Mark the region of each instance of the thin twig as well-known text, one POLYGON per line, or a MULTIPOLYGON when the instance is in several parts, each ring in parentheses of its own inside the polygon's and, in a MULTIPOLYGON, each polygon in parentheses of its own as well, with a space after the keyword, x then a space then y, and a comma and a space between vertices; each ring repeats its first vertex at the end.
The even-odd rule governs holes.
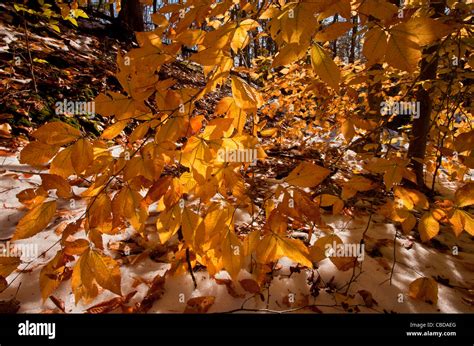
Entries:
POLYGON ((31 54, 30 46, 29 41, 29 36, 25 18, 23 15, 23 20, 25 32, 25 34, 27 49, 29 57, 30 65, 30 69, 32 76, 34 87, 35 92, 38 93, 38 91, 35 76, 33 66, 33 62, 31 54))

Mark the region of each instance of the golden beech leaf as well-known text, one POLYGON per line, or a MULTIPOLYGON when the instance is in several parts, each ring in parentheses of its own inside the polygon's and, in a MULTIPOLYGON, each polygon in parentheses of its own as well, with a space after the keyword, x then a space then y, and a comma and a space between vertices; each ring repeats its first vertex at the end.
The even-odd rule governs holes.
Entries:
POLYGON ((247 83, 240 78, 231 75, 232 92, 237 106, 242 109, 246 111, 255 111, 257 108, 261 107, 263 103, 263 99, 259 92, 252 87, 247 83))
POLYGON ((59 150, 59 146, 55 146, 46 144, 38 141, 29 143, 26 147, 24 147, 20 154, 20 163, 24 164, 28 164, 34 166, 41 166, 49 162, 59 150))
POLYGON ((424 277, 414 280, 409 286, 409 296, 414 299, 421 300, 436 305, 438 301, 438 285, 436 281, 431 278, 424 277))
POLYGON ((416 225, 416 219, 414 215, 408 212, 406 217, 402 222, 401 224, 404 234, 408 234, 416 225))
POLYGON ((15 271, 17 267, 21 264, 21 260, 20 257, 14 257, 0 256, 0 276, 4 277, 5 278, 9 276, 13 271, 15 271))
POLYGON ((61 282, 69 278, 70 268, 66 267, 66 264, 72 260, 73 260, 73 257, 66 255, 63 251, 59 251, 54 258, 50 261, 42 268, 40 272, 39 281, 43 302, 58 288, 61 282))
POLYGON ((206 313, 211 308, 215 301, 215 297, 213 296, 204 296, 200 297, 197 297, 189 299, 185 308, 184 313, 206 313))
POLYGON ((342 35, 351 28, 352 28, 353 24, 349 22, 338 22, 332 24, 320 31, 316 34, 314 39, 318 42, 321 42, 332 41, 336 39, 340 36, 342 35))
POLYGON ((48 123, 42 126, 37 130, 32 133, 32 136, 42 142, 49 145, 64 145, 76 140, 81 136, 81 132, 73 127, 63 122, 56 121, 48 123))
POLYGON ((243 247, 242 243, 233 230, 229 229, 226 233, 221 245, 222 253, 222 263, 224 267, 229 274, 234 280, 238 275, 243 265, 243 259, 244 261, 243 252, 243 247))
POLYGON ((46 190, 56 190, 57 196, 61 198, 68 198, 72 197, 71 187, 67 181, 59 175, 51 174, 41 174, 42 183, 42 187, 46 190))
POLYGON ((109 195, 104 193, 100 193, 97 197, 91 198, 88 210, 87 218, 89 227, 92 228, 99 228, 103 230, 107 229, 109 223, 111 226, 112 218, 112 205, 109 195))
POLYGON ((474 182, 473 184, 472 182, 465 185, 456 191, 455 196, 455 202, 458 207, 461 208, 472 205, 474 204, 474 182))
POLYGON ((181 209, 177 203, 170 209, 163 210, 158 217, 156 225, 160 242, 163 244, 167 242, 174 234, 176 234, 181 224, 181 218, 182 216, 181 209))
POLYGON ((257 246, 256 252, 257 260, 260 263, 264 264, 277 261, 283 257, 287 257, 295 262, 312 269, 312 263, 309 259, 309 255, 308 250, 302 241, 295 239, 286 238, 284 235, 278 235, 276 232, 263 237, 257 246))
POLYGON ((374 159, 366 165, 366 169, 375 173, 384 173, 383 179, 387 190, 388 191, 395 185, 399 184, 404 176, 405 176, 407 171, 406 169, 407 161, 399 158, 387 159, 376 158, 374 159))
POLYGON ((132 143, 134 143, 139 140, 143 139, 149 130, 150 128, 150 124, 148 121, 137 126, 132 133, 129 138, 129 142, 132 143))
POLYGON ((77 239, 73 241, 65 241, 63 242, 65 254, 73 256, 74 255, 81 255, 89 248, 90 244, 86 239, 77 239))
POLYGON ((421 58, 421 52, 420 47, 418 44, 416 35, 406 31, 404 23, 401 23, 390 29, 390 37, 388 42, 385 61, 390 65, 396 68, 410 72, 414 72, 416 69, 421 58))
POLYGON ((71 158, 73 146, 69 146, 58 153, 54 158, 51 163, 50 168, 50 173, 60 176, 66 179, 74 173, 74 169, 71 158))
POLYGON ((424 242, 429 240, 436 236, 439 232, 440 227, 438 222, 434 217, 431 212, 427 212, 421 218, 418 226, 418 230, 420 234, 422 242, 423 241, 424 242))
POLYGON ((240 22, 234 32, 234 34, 231 40, 231 47, 235 54, 238 54, 239 49, 242 49, 246 47, 250 41, 250 39, 247 32, 253 30, 259 27, 259 24, 254 20, 250 19, 246 19, 240 22))
POLYGON ((253 294, 259 293, 261 290, 259 283, 252 279, 243 279, 239 281, 239 282, 242 287, 246 291, 253 294))
POLYGON ((289 64, 299 60, 305 56, 309 46, 309 44, 290 43, 280 48, 279 52, 274 59, 272 63, 272 67, 276 67, 289 64))
POLYGON ((25 205, 28 209, 31 209, 45 201, 48 197, 48 193, 47 192, 43 187, 38 187, 40 188, 34 189, 32 188, 24 190, 17 194, 16 196, 20 202, 21 203, 25 205))
POLYGON ((344 202, 338 197, 333 195, 327 194, 323 194, 317 197, 313 200, 316 202, 322 207, 327 207, 332 206, 333 208, 333 215, 337 215, 338 214, 343 210, 344 206, 344 202))
POLYGON ((351 120, 347 119, 345 120, 344 120, 341 126, 341 132, 343 135, 346 142, 346 143, 350 143, 355 135, 355 130, 354 125, 351 120))
POLYGON ((300 187, 313 187, 319 184, 329 175, 330 171, 323 167, 314 164, 310 162, 302 162, 283 180, 292 185, 300 187))
POLYGON ((224 114, 228 117, 234 119, 232 124, 235 129, 237 129, 238 134, 242 134, 247 119, 247 115, 245 111, 237 106, 235 99, 231 97, 224 97, 218 103, 215 110, 215 114, 224 114))
POLYGON ((104 131, 101 136, 101 138, 110 140, 114 138, 121 133, 124 128, 128 125, 129 120, 124 121, 123 119, 122 121, 118 121, 111 125, 107 128, 104 131))
MULTIPOLYGON (((270 21, 270 32, 278 44, 284 43, 302 43, 309 42, 318 24, 318 21, 314 14, 321 11, 323 8, 324 3, 310 1, 306 2, 289 2, 283 6, 280 13, 270 21)), ((270 11, 268 15, 274 15, 270 11)))
POLYGON ((89 141, 85 139, 81 139, 76 142, 72 148, 71 157, 72 157, 71 161, 75 171, 78 175, 82 173, 92 163, 94 155, 93 154, 93 148, 89 141))
POLYGON ((312 66, 316 74, 326 83, 338 92, 339 89, 340 75, 340 71, 338 67, 330 57, 328 53, 322 48, 318 44, 314 44, 311 49, 311 60, 312 66))
POLYGON ((375 183, 369 179, 359 175, 355 175, 347 182, 343 183, 343 187, 341 197, 344 201, 356 195, 357 192, 362 192, 371 190, 377 187, 375 183))
POLYGON ((56 211, 56 201, 49 201, 51 202, 46 202, 37 206, 32 209, 26 214, 23 217, 19 222, 13 235, 12 240, 16 240, 28 238, 33 236, 44 229, 49 223, 53 217, 56 211))
POLYGON ((189 245, 194 245, 194 240, 199 227, 205 227, 202 219, 199 215, 188 208, 184 208, 182 212, 181 223, 183 238, 189 245))
POLYGON ((384 0, 358 0, 359 5, 357 11, 361 14, 368 16, 372 16, 383 21, 387 21, 391 20, 396 13, 397 13, 398 7, 388 1, 384 0))
POLYGON ((463 210, 455 209, 452 215, 449 219, 449 221, 456 236, 459 236, 463 230, 467 231, 470 235, 474 235, 474 217, 469 213, 463 210))
POLYGON ((424 17, 415 17, 417 18, 412 18, 407 22, 403 24, 403 30, 412 34, 416 36, 417 42, 420 46, 424 46, 442 38, 454 30, 450 26, 445 24, 438 20, 432 18, 424 17))
POLYGON ((458 135, 455 139, 454 143, 456 150, 460 153, 467 151, 470 151, 474 149, 474 130, 470 130, 472 131, 465 132, 458 135))
POLYGON ((343 241, 336 235, 332 234, 318 239, 315 243, 309 250, 309 256, 313 262, 318 262, 328 257, 332 263, 341 271, 346 271, 354 267, 357 263, 357 257, 338 256, 337 251, 337 247, 343 245, 343 241), (333 249, 334 253, 333 254, 329 253, 329 249, 333 249))
POLYGON ((376 26, 367 31, 365 38, 363 49, 364 54, 368 61, 368 64, 371 65, 382 61, 387 49, 387 41, 388 37, 385 31, 380 28, 376 26))
POLYGON ((75 297, 77 303, 80 299, 84 299, 86 302, 91 300, 97 296, 98 292, 97 285, 118 295, 121 295, 121 275, 119 266, 117 262, 111 258, 106 256, 95 250, 88 248, 81 256, 74 267, 72 275, 72 287, 75 297))
POLYGON ((312 262, 319 262, 323 260, 328 257, 327 250, 329 246, 332 248, 334 244, 343 244, 343 242, 338 236, 333 234, 319 238, 314 244, 314 245, 309 248, 309 256, 312 262))
POLYGON ((429 209, 429 204, 428 200, 424 194, 416 190, 405 188, 401 186, 396 186, 394 189, 394 193, 396 200, 404 206, 409 210, 411 210, 415 208, 420 209, 429 209))

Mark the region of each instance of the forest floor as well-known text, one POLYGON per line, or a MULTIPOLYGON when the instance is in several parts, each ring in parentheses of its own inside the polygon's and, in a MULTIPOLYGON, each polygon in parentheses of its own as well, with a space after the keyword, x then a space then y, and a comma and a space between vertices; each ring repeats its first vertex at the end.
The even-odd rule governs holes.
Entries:
MULTIPOLYGON (((370 207, 374 199, 384 197, 372 196, 372 198, 361 198, 350 214, 341 216, 323 215, 323 219, 345 243, 358 243, 364 238, 365 250, 362 265, 341 272, 329 259, 323 259, 315 270, 302 270, 285 257, 274 267, 273 278, 268 288, 259 293, 251 293, 252 289, 238 284, 252 275, 242 270, 236 283, 230 281, 228 273, 222 272, 212 279, 204 269, 196 271, 197 286, 196 290, 190 275, 170 276, 160 285, 153 284, 154 278, 164 275, 169 266, 157 256, 140 257, 140 247, 129 233, 115 236, 104 235, 105 252, 120 261, 124 297, 112 311, 119 311, 120 306, 133 306, 154 292, 156 298, 148 312, 183 312, 189 298, 207 296, 216 299, 208 312, 242 311, 317 312, 394 312, 474 312, 474 245, 465 231, 457 240, 451 232, 442 229, 437 239, 424 243, 412 235, 396 235, 396 228, 370 207), (411 282, 420 277, 430 277, 437 281, 439 289, 437 304, 431 304, 409 298, 407 289, 411 282), (124 243, 134 249, 130 255, 122 252, 124 243), (452 249, 455 244, 460 252, 453 256, 452 249)), ((91 97, 106 85, 114 87, 115 56, 123 47, 114 39, 90 33, 104 24, 81 22, 82 31, 66 30, 61 34, 18 28, 11 19, 3 17, 0 29, 0 120, 15 119, 10 125, 0 127, 0 241, 8 242, 25 210, 16 196, 20 191, 40 185, 41 181, 34 168, 20 164, 18 160, 19 151, 28 142, 28 135, 37 125, 55 119, 51 101, 74 96, 91 97), (20 57, 20 64, 15 64, 15 57, 20 57)), ((69 279, 54 292, 55 300, 42 300, 39 285, 39 275, 42 265, 48 262, 56 253, 62 225, 83 214, 85 206, 78 202, 74 209, 67 205, 58 205, 59 215, 46 230, 27 240, 16 241, 37 244, 40 258, 23 258, 26 262, 8 278, 9 287, 0 294, 0 309, 8 310, 11 303, 19 302, 19 313, 62 312, 84 312, 95 304, 109 301, 105 306, 114 307, 116 295, 108 291, 102 291, 94 301, 86 305, 81 302, 75 306, 69 279)), ((188 67, 175 65, 162 72, 180 81, 182 85, 202 83, 201 76, 188 67)), ((264 171, 278 174, 280 170, 289 171, 294 163, 291 157, 270 156, 267 166, 258 168, 257 177, 263 178, 264 171)), ((60 119, 75 123, 92 134, 100 132, 105 126, 103 118, 60 119)), ((213 105, 223 94, 216 93, 201 103, 200 112, 209 116, 213 105)), ((452 195, 457 187, 444 182, 438 185, 447 196, 452 195)), ((251 222, 252 216, 240 213, 236 220, 236 227, 251 222)), ((347 150, 343 159, 350 163, 356 153, 347 150)), ((309 240, 311 245, 323 232, 315 232, 309 240)), ((86 189, 78 184, 73 187, 75 195, 86 189)))
MULTIPOLYGON (((396 230, 394 225, 386 223, 382 216, 361 210, 350 216, 323 216, 324 221, 331 226, 345 243, 358 243, 364 236, 365 252, 362 267, 341 271, 328 259, 321 260, 316 270, 301 270, 286 258, 281 259, 274 269, 274 276, 268 289, 258 294, 252 294, 240 284, 230 282, 227 272, 221 272, 213 279, 203 269, 195 273, 198 285, 196 290, 190 275, 168 276, 159 288, 162 293, 148 312, 183 312, 188 298, 207 296, 214 297, 215 301, 208 312, 242 311, 331 312, 389 312, 393 313, 414 312, 474 312, 474 293, 469 288, 474 287, 474 246, 465 233, 457 239, 448 231, 442 231, 435 241, 423 243, 411 236, 399 236, 394 240, 396 230), (438 282, 438 303, 434 305, 408 297, 407 286, 418 277, 431 277, 438 282), (452 256, 452 247, 456 244, 459 248, 459 255, 452 256), (348 296, 344 296, 349 286, 348 296)), ((61 312, 50 299, 43 302, 38 283, 41 266, 51 259, 59 248, 60 226, 84 213, 84 205, 78 203, 74 210, 67 204, 59 207, 59 217, 44 231, 31 238, 16 243, 37 244, 40 257, 24 259, 25 263, 10 277, 16 281, 0 295, 0 300, 7 301, 14 298, 20 303, 20 313, 61 312)), ((123 235, 105 236, 106 252, 121 262, 123 296, 137 291, 125 305, 130 306, 142 301, 150 292, 154 277, 164 275, 170 265, 160 262, 159 256, 148 256, 135 263, 140 254, 139 246, 126 231, 123 235), (119 247, 128 244, 132 250, 128 256, 119 247)), ((0 239, 6 241, 11 237, 24 207, 17 201, 16 194, 22 190, 40 185, 40 177, 26 172, 34 172, 34 168, 19 164, 15 153, 1 157, 0 194, 0 239)), ((109 301, 117 297, 113 294, 104 290, 92 303, 75 305, 70 286, 70 280, 64 281, 54 295, 63 304, 65 312, 83 312, 96 304, 109 301)), ((249 221, 250 215, 241 214, 236 220, 236 227, 249 221)), ((251 278, 251 274, 242 270, 237 281, 251 278)), ((310 242, 314 242, 322 234, 315 232, 310 242)), ((78 194, 86 188, 76 186, 73 191, 78 194)))

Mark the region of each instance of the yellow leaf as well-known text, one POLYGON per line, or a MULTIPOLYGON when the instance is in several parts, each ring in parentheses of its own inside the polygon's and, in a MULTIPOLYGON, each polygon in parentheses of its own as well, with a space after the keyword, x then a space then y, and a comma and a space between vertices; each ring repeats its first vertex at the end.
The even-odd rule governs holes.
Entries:
POLYGON ((56 211, 56 201, 50 201, 37 206, 24 215, 17 225, 15 232, 13 235, 12 240, 16 240, 28 238, 33 236, 44 229, 49 223, 53 217, 56 211))
POLYGON ((406 234, 408 234, 416 225, 416 219, 414 215, 410 213, 407 213, 407 217, 405 218, 401 224, 403 232, 406 234))
POLYGON ((257 261, 264 264, 276 261, 283 257, 287 257, 290 259, 307 267, 312 268, 312 263, 308 257, 309 255, 308 250, 302 241, 295 239, 286 238, 275 233, 273 233, 264 237, 259 243, 256 250, 257 261))
POLYGON ((181 224, 181 209, 177 203, 175 206, 160 213, 158 217, 156 225, 160 242, 163 244, 169 240, 178 230, 181 224))
POLYGON ((181 223, 183 238, 189 245, 194 245, 194 240, 198 227, 204 227, 204 222, 203 224, 202 219, 199 215, 188 208, 184 208, 182 214, 181 223))
POLYGON ((89 301, 96 297, 98 293, 97 284, 103 288, 108 290, 118 295, 121 295, 121 275, 119 266, 117 262, 111 258, 103 255, 95 250, 88 248, 81 256, 74 267, 71 282, 76 301, 76 304, 82 298, 89 301))
POLYGON ((473 184, 472 182, 465 185, 456 191, 455 196, 455 201, 456 205, 460 208, 474 204, 474 182, 473 184))
POLYGON ((51 163, 50 168, 50 173, 60 176, 63 178, 67 178, 74 173, 74 168, 72 165, 71 154, 72 156, 72 146, 69 146, 58 153, 54 158, 51 163))
POLYGON ((410 284, 409 289, 409 296, 412 298, 424 301, 436 305, 438 300, 438 285, 436 281, 431 278, 423 277, 415 280, 410 284))
POLYGON ((353 24, 349 22, 338 22, 332 24, 320 31, 315 35, 315 40, 319 42, 333 41, 343 34, 351 28, 353 27, 353 24))
POLYGON ((261 131, 260 130, 260 135, 263 137, 272 137, 277 134, 279 129, 275 127, 271 127, 273 128, 268 128, 261 131))
POLYGON ((429 209, 429 202, 424 194, 416 190, 405 188, 401 186, 396 186, 394 189, 394 194, 397 200, 405 206, 408 210, 412 210, 413 208, 424 209, 429 209))
POLYGON ((326 83, 330 86, 337 91, 339 90, 340 74, 339 68, 329 56, 330 55, 317 44, 314 44, 311 49, 311 60, 312 66, 316 74, 326 83))
POLYGON ((1 276, 5 278, 9 276, 21 263, 21 261, 19 257, 14 257, 0 256, 0 276, 1 276))
POLYGON ((209 310, 214 303, 215 301, 215 297, 213 296, 203 296, 201 297, 197 297, 189 299, 185 308, 184 313, 201 313, 199 314, 205 313, 209 310))
POLYGON ((458 237, 462 232, 463 230, 467 231, 470 235, 474 235, 474 219, 472 215, 467 212, 462 210, 456 209, 453 213, 449 220, 452 226, 454 232, 458 237))
POLYGON ((454 143, 456 150, 460 153, 464 152, 465 151, 470 151, 474 149, 474 130, 470 130, 472 131, 465 132, 458 135, 455 139, 454 143))
POLYGON ((407 32, 403 22, 390 29, 390 37, 388 42, 385 61, 390 65, 396 68, 410 72, 414 72, 416 69, 421 58, 421 52, 418 44, 416 35, 407 32))
POLYGON ((398 7, 391 3, 387 1, 383 0, 359 0, 360 5, 357 10, 360 14, 367 16, 372 16, 376 18, 385 21, 389 21, 397 13, 398 7))
POLYGON ((70 269, 66 267, 66 264, 72 259, 63 253, 65 252, 59 251, 54 258, 50 261, 41 269, 39 277, 39 281, 43 302, 57 289, 63 280, 67 279, 67 274, 70 269))
POLYGON ((428 212, 424 214, 420 220, 418 227, 418 231, 420 232, 421 240, 424 242, 429 240, 436 236, 439 232, 439 225, 438 221, 434 218, 431 212, 428 212))
POLYGON ((41 174, 42 183, 42 187, 46 190, 56 190, 57 197, 64 198, 69 198, 72 196, 71 187, 67 181, 59 175, 51 174, 41 174))
POLYGON ((451 27, 443 23, 439 20, 436 20, 432 18, 424 17, 415 17, 417 18, 412 18, 407 22, 403 24, 404 30, 416 36, 417 42, 420 46, 424 46, 442 38, 448 34, 452 31, 451 27))
POLYGON ((112 207, 110 198, 106 193, 102 193, 95 197, 91 198, 90 203, 88 209, 87 217, 88 223, 90 228, 101 228, 105 226, 110 227, 105 224, 111 224, 112 218, 112 207))
POLYGON ((313 187, 319 184, 329 175, 330 171, 327 169, 309 162, 302 162, 283 180, 292 185, 303 187, 313 187))
POLYGON ((239 273, 243 263, 243 246, 240 240, 234 232, 234 231, 229 228, 222 242, 222 262, 224 267, 231 277, 235 279, 239 273))
POLYGON ((345 139, 346 143, 350 143, 355 134, 355 130, 354 125, 351 120, 347 119, 342 123, 341 127, 341 131, 345 139))
POLYGON ((89 167, 93 160, 93 148, 89 141, 85 139, 81 139, 76 142, 72 148, 71 157, 74 157, 71 161, 75 171, 78 175, 82 173, 85 169, 89 167))
POLYGON ((314 245, 309 248, 309 256, 313 262, 319 262, 328 257, 327 248, 329 245, 332 249, 335 242, 336 245, 343 244, 342 240, 338 236, 333 234, 319 238, 314 244, 314 245))
POLYGON ((375 188, 376 184, 369 179, 358 175, 354 175, 349 181, 344 183, 343 186, 341 197, 344 201, 355 196, 358 191, 362 192, 371 190, 371 189, 375 188))
POLYGON ((333 195, 327 194, 323 194, 319 196, 317 196, 314 200, 315 202, 319 202, 320 207, 325 207, 332 206, 333 208, 333 215, 339 214, 343 209, 344 207, 344 202, 338 197, 333 195))
POLYGON ((299 60, 305 56, 309 46, 308 44, 290 43, 281 48, 272 63, 272 67, 276 67, 289 64, 299 60))
POLYGON ((384 182, 386 186, 386 190, 388 191, 395 185, 400 183, 403 177, 406 172, 407 161, 399 158, 394 158, 390 160, 378 158, 374 159, 366 165, 366 169, 376 173, 384 173, 384 182))
POLYGON ((219 102, 216 107, 215 114, 224 114, 228 117, 233 119, 232 126, 236 129, 238 134, 242 134, 247 119, 247 115, 245 111, 237 106, 234 98, 230 97, 223 97, 219 102))
POLYGON ((147 122, 145 122, 136 127, 132 133, 129 138, 129 142, 132 143, 133 143, 144 138, 150 128, 150 124, 147 122))
POLYGON ((59 147, 50 145, 37 141, 29 143, 21 152, 20 155, 20 163, 24 164, 28 164, 34 166, 40 166, 45 164, 49 162, 59 150, 59 147))
POLYGON ((258 107, 262 106, 263 102, 262 96, 252 87, 240 78, 231 75, 232 92, 237 106, 242 109, 246 111, 251 111, 255 112, 258 107))
POLYGON ((295 262, 312 269, 312 263, 309 259, 309 254, 307 248, 301 240, 281 237, 278 237, 277 246, 276 257, 279 258, 283 257, 287 257, 295 262))
POLYGON ((59 146, 67 144, 77 139, 81 136, 81 132, 77 129, 65 123, 57 121, 58 122, 51 122, 44 125, 32 133, 33 137, 46 144, 53 145, 59 145, 59 146))
POLYGON ((122 120, 123 121, 118 121, 113 124, 106 129, 104 131, 101 136, 101 138, 110 140, 114 138, 122 132, 122 131, 127 125, 129 121, 127 119, 126 121, 122 120))
POLYGON ((246 19, 240 22, 234 32, 231 42, 231 47, 235 54, 238 54, 239 49, 245 48, 248 44, 250 40, 247 32, 253 30, 259 27, 259 24, 254 20, 250 19, 246 19))
POLYGON ((289 43, 304 43, 309 42, 318 24, 318 21, 314 14, 321 11, 322 7, 320 3, 311 1, 298 3, 292 2, 284 5, 278 16, 274 17, 270 22, 270 33, 279 44, 282 42, 289 43))
POLYGON ((368 31, 365 38, 363 49, 364 54, 368 60, 368 64, 371 65, 382 61, 387 49, 387 36, 386 32, 379 27, 375 26, 368 31))

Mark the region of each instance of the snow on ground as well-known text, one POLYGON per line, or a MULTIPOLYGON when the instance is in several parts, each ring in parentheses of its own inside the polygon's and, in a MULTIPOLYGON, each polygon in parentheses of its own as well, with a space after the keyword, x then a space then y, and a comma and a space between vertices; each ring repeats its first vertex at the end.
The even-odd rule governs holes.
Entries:
MULTIPOLYGON (((303 271, 290 274, 291 261, 285 258, 281 259, 276 273, 268 290, 262 291, 262 295, 253 295, 245 291, 238 283, 234 284, 236 293, 242 296, 237 298, 230 295, 225 285, 219 284, 204 271, 195 273, 198 285, 196 290, 189 274, 167 278, 163 297, 155 302, 150 312, 183 312, 188 299, 201 296, 215 296, 215 302, 208 312, 243 311, 289 311, 308 312, 303 306, 315 304, 321 312, 333 312, 355 311, 350 307, 355 305, 362 312, 474 312, 471 291, 474 287, 474 243, 465 232, 457 239, 450 231, 442 230, 437 238, 437 247, 433 248, 433 243, 423 244, 409 237, 398 237, 394 248, 395 226, 385 223, 380 215, 372 215, 370 226, 366 232, 366 250, 371 250, 372 257, 366 251, 362 265, 362 272, 355 270, 339 271, 328 258, 321 261, 312 278, 321 278, 321 286, 335 287, 339 292, 321 289, 316 297, 310 296, 310 271, 303 271), (408 297, 408 286, 414 280, 423 276, 437 278, 439 291, 437 305, 433 305, 408 297), (376 302, 371 308, 364 307, 364 300, 357 291, 368 291, 376 302), (349 286, 350 300, 342 296, 353 273, 357 279, 349 286), (459 247, 459 255, 452 255, 453 246, 459 247), (345 310, 340 304, 345 300, 348 305, 345 310), (391 276, 394 257, 396 262, 391 276)), ((31 172, 32 168, 21 164, 13 157, 0 157, 0 240, 7 241, 13 233, 17 222, 24 213, 15 195, 22 190, 40 184, 38 176, 23 175, 20 171, 31 172)), ((0 300, 7 300, 14 297, 21 302, 20 313, 34 313, 47 312, 56 308, 51 300, 42 301, 39 286, 39 274, 41 267, 53 257, 60 247, 55 245, 42 257, 34 260, 24 272, 14 272, 6 280, 10 282, 19 275, 12 285, 0 294, 0 300)), ((156 275, 165 273, 170 265, 146 259, 133 266, 121 265, 123 295, 133 291, 137 291, 130 304, 142 301, 148 289, 146 282, 150 282, 156 275), (142 283, 136 284, 139 277, 142 283)), ((367 227, 368 215, 353 220, 348 216, 331 216, 324 219, 344 242, 358 244, 367 227)), ((75 305, 69 281, 65 281, 53 294, 65 302, 65 312, 79 313, 96 304, 116 297, 112 292, 102 291, 93 303, 85 305, 81 302, 75 305)), ((63 219, 56 219, 46 230, 29 239, 20 242, 38 244, 38 253, 42 253, 53 245, 60 237, 53 231, 63 219)), ((85 208, 78 202, 75 210, 68 212, 69 217, 80 216, 85 208)), ((123 236, 104 236, 104 244, 119 239, 123 236)), ((241 270, 239 280, 253 277, 250 273, 241 270)), ((228 278, 227 272, 220 272, 217 277, 223 279, 228 278)), ((315 233, 311 242, 323 234, 315 233)))

